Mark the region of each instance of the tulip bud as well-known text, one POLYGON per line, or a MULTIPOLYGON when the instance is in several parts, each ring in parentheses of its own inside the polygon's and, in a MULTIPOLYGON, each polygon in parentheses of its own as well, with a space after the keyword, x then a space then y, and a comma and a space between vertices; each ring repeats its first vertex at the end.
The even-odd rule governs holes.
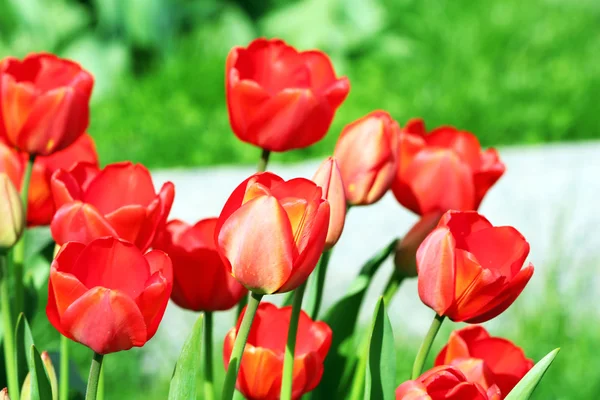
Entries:
POLYGON ((24 229, 24 215, 20 197, 18 192, 9 178, 6 174, 0 172, 0 252, 7 250, 13 246, 18 241, 22 234, 24 229))
POLYGON ((374 203, 383 197, 392 184, 396 171, 397 138, 399 131, 399 126, 386 111, 374 111, 346 126, 340 135, 333 154, 337 159, 345 188, 345 193, 348 204, 353 205, 366 205, 374 203))
POLYGON ((437 225, 443 213, 433 212, 422 217, 398 243, 396 247, 394 260, 396 269, 402 277, 413 277, 417 276, 416 261, 416 251, 420 245, 427 236, 437 225))
MULTIPOLYGON (((51 386, 52 396, 52 400, 58 400, 58 383, 56 373, 50 357, 47 351, 43 351, 41 355, 42 362, 45 368, 47 376, 51 386)), ((23 383, 20 400, 29 400, 31 397, 31 375, 32 374, 28 373, 23 383)), ((0 393, 0 400, 4 399, 0 393)))
POLYGON ((346 201, 343 183, 340 171, 337 162, 334 157, 329 157, 322 163, 313 177, 312 181, 322 188, 322 199, 329 201, 330 211, 330 216, 328 230, 325 247, 328 249, 334 246, 337 242, 342 233, 345 221, 346 211, 346 201))
POLYGON ((0 391, 0 400, 10 400, 10 398, 8 394, 8 390, 9 389, 5 388, 0 391))

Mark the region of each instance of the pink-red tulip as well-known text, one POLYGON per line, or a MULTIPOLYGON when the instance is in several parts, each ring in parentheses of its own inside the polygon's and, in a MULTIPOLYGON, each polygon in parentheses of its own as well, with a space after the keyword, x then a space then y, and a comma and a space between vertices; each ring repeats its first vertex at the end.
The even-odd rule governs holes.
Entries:
POLYGON ((418 288, 421 300, 439 315, 448 317, 454 321, 465 321, 471 323, 480 323, 493 318, 501 313, 513 303, 522 291, 534 272, 533 265, 523 266, 529 251, 529 244, 515 228, 508 226, 495 227, 486 219, 475 211, 448 211, 441 219, 438 225, 423 242, 417 252, 418 288))
POLYGON ((89 102, 94 82, 93 77, 78 64, 51 54, 40 53, 29 55, 21 61, 10 56, 0 61, 0 138, 10 144, 27 153, 35 155, 48 155, 65 148, 77 140, 87 129, 89 122, 89 102))
MULTIPOLYGON (((84 134, 66 149, 54 153, 48 156, 39 156, 35 158, 29 189, 27 213, 27 226, 49 225, 55 212, 55 208, 50 186, 52 174, 59 169, 68 169, 78 162, 86 162, 98 166, 98 158, 93 140, 89 135, 84 134)), ((21 187, 28 157, 27 153, 19 152, 0 141, 0 171, 8 174, 17 188, 21 187)))
POLYGON ((216 311, 229 309, 236 305, 243 296, 247 294, 247 290, 237 281, 231 275, 223 263, 217 251, 215 241, 215 229, 217 222, 217 218, 208 218, 200 221, 192 226, 178 220, 170 221, 159 233, 154 241, 153 248, 167 252, 173 264, 173 289, 171 298, 180 307, 195 311, 216 311))
POLYGON ((25 228, 24 215, 20 196, 7 174, 0 173, 0 253, 3 253, 15 245, 20 238, 25 228))
POLYGON ((461 370, 469 381, 479 383, 485 390, 496 384, 504 399, 516 385, 534 365, 533 361, 527 358, 522 350, 507 339, 496 337, 491 337, 487 331, 481 326, 476 325, 453 331, 447 344, 436 357, 435 365, 452 365, 461 370))
POLYGON ((226 203, 218 220, 215 235, 219 252, 229 272, 243 285, 251 291, 262 294, 282 293, 293 290, 305 281, 313 270, 324 248, 329 220, 329 203, 322 199, 322 190, 314 182, 302 178, 298 178, 287 181, 271 173, 257 173, 244 181, 236 188, 226 203))
POLYGON ((315 174, 312 179, 316 184, 322 188, 323 192, 322 197, 329 202, 330 208, 330 217, 326 242, 326 248, 331 248, 337 243, 342 233, 345 222, 347 204, 344 191, 344 187, 340 171, 338 167, 337 162, 334 157, 329 157, 322 163, 315 174))
POLYGON ((170 258, 163 251, 153 250, 145 254, 131 243, 111 237, 105 237, 94 240, 87 245, 75 242, 70 242, 63 246, 51 266, 49 285, 49 296, 46 310, 49 321, 61 334, 90 348, 97 353, 105 354, 142 346, 154 336, 166 308, 172 287, 172 268, 170 258))
POLYGON ((375 111, 349 124, 342 130, 334 151, 334 155, 337 160, 343 180, 347 202, 351 205, 366 205, 371 204, 381 199, 391 186, 396 170, 396 155, 397 141, 399 126, 386 111, 375 111))
POLYGON ((233 131, 240 140, 271 151, 284 151, 310 146, 323 138, 327 132, 337 109, 347 96, 349 89, 348 78, 337 78, 330 60, 325 54, 319 51, 309 51, 299 52, 281 40, 269 40, 261 38, 253 41, 247 48, 236 47, 231 50, 226 60, 226 92, 230 123, 233 131))
MULTIPOLYGON (((291 306, 279 308, 269 303, 261 303, 258 308, 250 331, 241 362, 240 370, 237 378, 236 387, 248 400, 278 400, 280 395, 284 355, 291 314, 291 306)), ((332 332, 328 325, 320 321, 312 321, 304 311, 300 311, 294 362, 292 388, 292 398, 297 399, 314 389, 320 382, 323 372, 323 363, 331 344, 332 332)), ((225 368, 227 368, 235 340, 244 314, 239 317, 237 325, 228 332, 224 342, 223 357, 225 368)))
POLYGON ((424 373, 417 379, 405 382, 398 387, 396 391, 396 400, 501 400, 500 391, 495 385, 486 390, 476 382, 470 382, 464 374, 455 367, 445 365, 436 367, 424 373))
POLYGON ((419 215, 423 215, 435 211, 443 213, 448 210, 477 210, 485 194, 502 175, 506 169, 495 149, 482 150, 478 140, 472 133, 458 130, 454 127, 444 126, 427 133, 422 119, 408 121, 407 126, 399 131, 398 150, 398 166, 392 189, 395 196, 401 204, 419 215))
POLYGON ((158 229, 166 222, 174 197, 174 185, 170 182, 165 183, 157 195, 149 172, 143 165, 126 162, 107 165, 102 171, 90 163, 79 163, 69 170, 57 170, 52 177, 52 192, 57 210, 51 222, 51 229, 54 240, 61 245, 69 241, 88 243, 97 237, 110 236, 121 238, 131 242, 143 250, 149 247, 158 229))

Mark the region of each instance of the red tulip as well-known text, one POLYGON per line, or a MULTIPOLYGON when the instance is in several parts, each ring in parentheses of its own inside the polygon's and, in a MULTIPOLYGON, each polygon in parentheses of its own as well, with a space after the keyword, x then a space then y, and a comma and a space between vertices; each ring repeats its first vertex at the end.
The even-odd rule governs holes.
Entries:
POLYGON ((93 77, 78 64, 51 54, 31 54, 21 61, 15 58, 7 57, 0 61, 0 138, 23 151, 35 155, 48 155, 65 148, 77 140, 87 129, 89 122, 89 102, 94 82, 93 77))
POLYGON ((327 132, 337 109, 348 95, 349 83, 346 77, 337 79, 330 59, 321 51, 311 51, 299 52, 281 40, 267 40, 263 38, 254 40, 247 48, 236 47, 231 50, 226 60, 226 92, 230 123, 233 131, 240 140, 271 151, 284 151, 310 146, 323 138, 327 132))
POLYGON ((248 178, 237 187, 225 204, 218 221, 215 233, 219 252, 228 270, 240 283, 253 292, 264 294, 281 293, 293 290, 305 281, 313 270, 324 248, 329 220, 329 203, 321 198, 322 194, 321 188, 310 180, 298 178, 287 181, 271 173, 257 173, 248 178))
POLYGON ((328 200, 330 207, 330 217, 326 242, 326 248, 331 248, 336 244, 340 237, 345 223, 346 211, 346 202, 343 183, 337 162, 334 157, 329 157, 322 163, 312 179, 316 184, 322 188, 323 192, 323 199, 328 200))
POLYGON ((165 223, 173 201, 174 187, 171 182, 165 183, 159 193, 156 193, 148 170, 140 164, 135 165, 129 162, 109 164, 101 172, 93 165, 86 163, 79 163, 69 170, 57 170, 52 177, 52 192, 57 210, 51 222, 51 229, 54 240, 61 245, 69 241, 88 243, 99 237, 110 236, 121 238, 131 242, 143 250, 149 247, 158 228, 165 223))
POLYGON ((435 211, 444 212, 451 209, 458 210, 477 210, 485 194, 502 175, 506 169, 495 149, 482 150, 478 140, 472 133, 460 131, 453 127, 440 127, 427 134, 424 123, 420 118, 408 122, 406 127, 399 131, 397 172, 392 188, 394 195, 401 204, 416 213, 422 215, 435 211))
POLYGON ((396 391, 396 400, 501 400, 500 393, 496 386, 491 386, 487 391, 477 383, 468 381, 467 377, 459 370, 455 367, 444 365, 432 369, 423 373, 420 377, 415 380, 405 382, 398 387, 396 391))
POLYGON ((165 251, 171 259, 173 264, 173 291, 171 297, 176 304, 183 308, 195 311, 216 311, 229 309, 236 305, 243 296, 247 294, 247 290, 233 278, 223 263, 216 249, 214 234, 218 218, 210 218, 200 221, 192 226, 178 220, 170 221, 154 241, 153 248, 165 251))
POLYGON ((449 211, 443 216, 438 225, 423 242, 417 251, 418 287, 421 300, 439 315, 448 317, 454 321, 465 321, 471 323, 480 323, 493 318, 501 313, 514 302, 532 276, 534 269, 532 264, 522 268, 529 251, 529 244, 517 230, 509 226, 495 227, 486 219, 475 211, 449 211))
POLYGON ((476 382, 486 389, 493 384, 498 385, 503 399, 507 395, 534 365, 533 360, 526 358, 522 349, 514 345, 511 341, 497 337, 491 337, 487 331, 481 326, 468 326, 462 329, 454 331, 451 335, 447 345, 441 351, 434 362, 436 366, 445 364, 454 366, 461 370, 471 382, 476 382), (479 368, 472 368, 473 365, 479 365, 479 368))
POLYGON ((335 148, 334 155, 338 162, 344 184, 347 202, 351 205, 366 205, 371 204, 381 199, 391 186, 396 170, 396 156, 398 125, 386 111, 374 111, 346 126, 342 131, 335 148))
POLYGON ((132 244, 109 236, 91 241, 87 246, 81 243, 70 242, 63 246, 51 266, 49 285, 49 296, 46 311, 49 321, 61 334, 90 348, 97 353, 105 354, 142 346, 154 336, 166 308, 172 287, 172 271, 171 262, 166 254, 158 250, 153 250, 145 254, 132 244))
MULTIPOLYGON (((237 378, 236 387, 248 400, 274 400, 279 399, 281 384, 284 355, 292 308, 291 306, 278 308, 272 304, 263 302, 259 306, 255 316, 243 354, 239 373, 237 378)), ((323 363, 331 344, 332 332, 328 325, 320 321, 312 321, 305 311, 300 312, 294 361, 292 388, 292 398, 297 399, 314 389, 320 382, 323 372, 323 363)), ((237 325, 228 332, 224 342, 223 357, 225 368, 227 368, 235 340, 244 314, 239 317, 237 325)))
MULTIPOLYGON (((71 168, 77 162, 87 162, 97 166, 98 160, 94 142, 89 135, 84 134, 71 145, 65 149, 47 156, 39 156, 35 158, 29 189, 27 215, 27 226, 49 225, 55 212, 54 202, 51 191, 51 177, 55 170, 71 168)), ((0 142, 0 172, 7 173, 16 187, 21 188, 26 164, 28 157, 26 153, 19 152, 0 142)))

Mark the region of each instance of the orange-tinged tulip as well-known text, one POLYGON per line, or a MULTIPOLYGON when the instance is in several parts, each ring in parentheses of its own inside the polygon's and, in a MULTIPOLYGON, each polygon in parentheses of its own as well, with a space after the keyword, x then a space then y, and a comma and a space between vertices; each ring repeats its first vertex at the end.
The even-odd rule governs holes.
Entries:
MULTIPOLYGON (((243 354, 239 373, 237 378, 236 387, 248 400, 278 400, 280 395, 284 355, 292 310, 291 306, 279 308, 272 304, 263 302, 259 306, 254 319, 243 354)), ((304 311, 300 311, 294 362, 292 388, 292 398, 297 399, 314 389, 320 382, 323 372, 323 363, 331 344, 332 332, 328 325, 320 321, 312 321, 304 311)), ((244 314, 239 317, 237 325, 228 332, 224 342, 223 357, 225 368, 227 368, 235 340, 244 314)))
POLYGON ((515 228, 508 226, 495 227, 486 219, 475 211, 449 211, 443 216, 438 225, 423 242, 417 251, 418 287, 421 300, 439 315, 448 317, 454 321, 465 321, 471 323, 480 323, 493 318, 509 307, 516 299, 532 276, 534 269, 532 264, 522 267, 529 252, 529 244, 515 228))
POLYGON ((20 196, 7 174, 0 173, 0 253, 9 249, 17 243, 23 232, 25 227, 25 219, 20 196))
POLYGON ((417 214, 424 215, 435 211, 443 213, 448 210, 477 210, 486 193, 504 173, 505 168, 495 149, 482 150, 477 138, 471 133, 447 126, 441 127, 427 133, 422 119, 415 119, 408 122, 404 128, 398 131, 398 166, 392 189, 395 196, 400 203, 417 214))
POLYGON ((398 387, 396 391, 396 400, 501 400, 499 389, 495 386, 492 386, 486 390, 479 383, 469 381, 465 375, 458 369, 451 366, 446 365, 436 367, 424 373, 417 379, 405 382, 398 387))
POLYGON ((347 202, 351 205, 366 205, 374 203, 383 197, 390 187, 394 178, 396 170, 396 155, 397 141, 399 126, 386 111, 375 111, 349 124, 342 130, 334 151, 334 155, 337 160, 343 180, 347 202))
POLYGON ((469 381, 478 383, 486 389, 493 385, 497 385, 504 399, 516 385, 534 365, 533 361, 527 358, 522 350, 507 339, 496 337, 491 337, 487 331, 481 326, 476 325, 453 331, 447 344, 436 357, 435 365, 453 365, 463 372, 469 381))
POLYGON ((324 248, 329 220, 329 203, 322 199, 322 191, 314 182, 302 178, 298 178, 287 181, 271 173, 257 173, 244 181, 236 188, 224 206, 218 221, 215 234, 219 253, 229 271, 243 285, 251 291, 262 294, 282 293, 293 290, 305 281, 313 270, 324 248))
POLYGON ((333 157, 329 157, 322 163, 315 174, 312 179, 316 184, 322 188, 323 194, 323 198, 329 202, 330 210, 330 217, 326 242, 326 248, 331 248, 337 243, 342 233, 345 222, 347 204, 344 191, 344 187, 337 161, 333 157))
POLYGON ((200 221, 192 226, 178 220, 170 221, 159 233, 154 241, 153 248, 165 251, 169 256, 173 264, 173 289, 171 298, 180 307, 195 311, 216 311, 229 309, 236 305, 243 296, 247 294, 247 290, 237 281, 231 275, 223 263, 217 251, 214 233, 218 218, 209 218, 200 221))
POLYGON ((87 243, 99 237, 110 236, 121 238, 131 242, 144 251, 150 246, 158 229, 166 222, 174 197, 174 185, 170 182, 165 183, 157 194, 149 172, 143 165, 123 162, 108 165, 102 171, 90 163, 78 163, 68 171, 61 169, 54 173, 51 184, 54 201, 57 209, 51 223, 51 230, 54 240, 61 245, 69 241, 87 243))
POLYGON ((172 268, 170 258, 161 250, 153 250, 144 254, 134 245, 126 241, 110 237, 95 239, 87 245, 71 241, 62 247, 51 266, 49 285, 49 293, 46 311, 49 321, 61 334, 90 348, 97 353, 105 354, 142 346, 154 336, 166 308, 172 287, 172 268))
MULTIPOLYGON (((50 187, 52 174, 59 169, 68 169, 78 162, 86 162, 98 166, 98 158, 93 140, 88 134, 84 134, 68 147, 63 150, 54 153, 48 156, 39 156, 35 158, 28 194, 27 221, 27 226, 49 225, 56 210, 50 187)), ((23 176, 28 158, 27 154, 16 150, 1 142, 0 143, 0 171, 8 174, 16 187, 20 189, 23 180, 23 176)))
POLYGON ((0 137, 8 143, 27 153, 35 155, 48 155, 67 147, 84 133, 89 123, 89 102, 94 82, 93 77, 78 64, 51 54, 40 53, 29 55, 21 61, 10 56, 0 61, 0 137))
POLYGON ((309 51, 299 52, 279 39, 269 40, 261 38, 253 41, 247 48, 235 47, 229 53, 226 63, 226 92, 230 123, 233 131, 240 140, 271 151, 284 151, 310 146, 323 138, 327 132, 337 109, 345 99, 349 91, 349 83, 347 78, 337 78, 330 60, 325 54, 319 51, 309 51))

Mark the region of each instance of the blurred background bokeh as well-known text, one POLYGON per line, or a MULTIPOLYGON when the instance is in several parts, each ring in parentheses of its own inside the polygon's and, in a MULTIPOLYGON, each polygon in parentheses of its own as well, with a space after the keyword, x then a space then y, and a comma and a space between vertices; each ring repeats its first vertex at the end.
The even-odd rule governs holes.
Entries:
MULTIPOLYGON (((0 0, 0 56, 23 56, 32 51, 48 51, 79 61, 96 76, 90 132, 96 141, 102 164, 124 160, 141 162, 153 169, 255 163, 260 151, 237 140, 229 128, 224 90, 224 63, 231 46, 245 45, 258 36, 279 37, 300 49, 318 48, 330 54, 338 74, 350 77, 350 95, 340 109, 326 138, 313 147, 272 156, 275 163, 306 160, 331 153, 341 127, 372 110, 385 109, 402 124, 410 117, 423 116, 430 128, 447 123, 475 133, 484 146, 537 145, 549 142, 583 141, 600 138, 600 0, 513 0, 491 1, 449 0, 0 0)), ((578 279, 585 283, 597 274, 600 258, 598 248, 585 250, 585 263, 572 261, 581 251, 572 245, 590 238, 583 230, 565 249, 561 235, 574 210, 569 199, 562 202, 551 219, 540 215, 526 190, 535 184, 534 174, 544 175, 544 154, 538 151, 526 171, 510 169, 505 190, 488 196, 506 196, 495 201, 499 207, 508 197, 525 205, 503 222, 519 226, 537 226, 536 234, 554 240, 554 254, 544 254, 547 266, 540 279, 543 290, 525 293, 531 307, 514 306, 493 333, 511 338, 537 360, 557 345, 564 348, 535 399, 593 399, 600 390, 600 314, 589 296, 563 284, 561 272, 581 269, 578 279), (516 196, 515 181, 527 173, 533 183, 520 186, 521 194, 516 196), (543 218, 552 229, 541 233, 533 218, 543 218)), ((172 364, 149 365, 144 350, 137 349, 107 357, 107 399, 164 399, 172 364)), ((399 375, 405 374, 421 338, 398 328, 399 375)), ((58 348, 57 334, 46 322, 43 310, 45 302, 41 292, 39 317, 33 324, 37 342, 52 350, 58 348)), ((72 355, 84 376, 89 364, 89 351, 79 345, 72 355)), ((587 178, 574 186, 599 194, 600 181, 587 178)), ((441 347, 452 326, 448 326, 435 345, 441 347)), ((579 148, 570 146, 568 153, 594 155, 579 148)), ((522 153, 504 148, 518 164, 522 153)), ((164 348, 170 359, 177 356, 178 349, 164 348)), ((151 351, 160 355, 161 342, 157 340, 151 351)), ((221 188, 218 196, 227 196, 229 188, 221 188)), ((397 235, 405 231, 409 225, 398 226, 397 235)), ((562 177, 560 182, 571 182, 571 175, 562 177)), ((580 161, 593 164, 594 157, 580 161)), ((597 218, 589 215, 590 227, 597 218)), ((553 193, 568 192, 558 187, 553 193)))

